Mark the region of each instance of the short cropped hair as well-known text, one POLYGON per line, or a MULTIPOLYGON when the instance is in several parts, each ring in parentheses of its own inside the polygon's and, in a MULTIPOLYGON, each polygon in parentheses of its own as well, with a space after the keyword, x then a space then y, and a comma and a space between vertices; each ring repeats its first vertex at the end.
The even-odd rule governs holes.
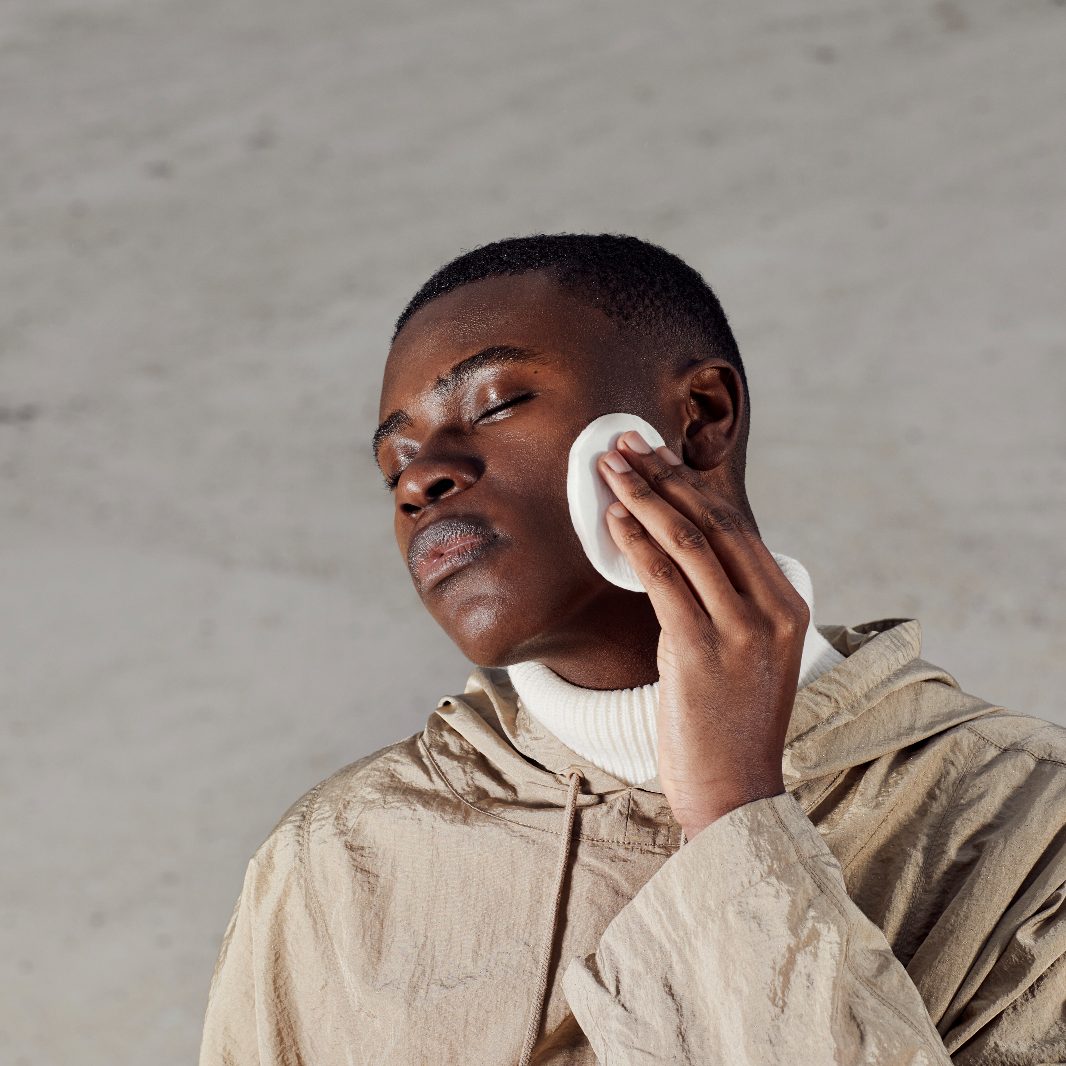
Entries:
POLYGON ((396 321, 393 341, 409 318, 427 303, 464 285, 489 278, 535 271, 547 273, 565 290, 586 301, 626 327, 655 336, 666 336, 693 343, 704 357, 719 357, 737 369, 749 403, 746 373, 735 338, 717 296, 696 270, 662 247, 630 235, 560 233, 507 238, 470 249, 437 270, 413 296, 396 321))

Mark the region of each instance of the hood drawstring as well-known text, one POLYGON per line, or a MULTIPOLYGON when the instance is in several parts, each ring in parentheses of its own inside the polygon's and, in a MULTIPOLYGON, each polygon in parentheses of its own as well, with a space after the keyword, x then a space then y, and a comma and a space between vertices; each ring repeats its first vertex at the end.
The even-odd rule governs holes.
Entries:
POLYGON ((565 771, 569 784, 564 819, 563 839, 554 897, 551 908, 551 917, 538 979, 538 985, 523 1047, 518 1066, 528 1066, 542 1020, 545 1003, 551 954, 560 912, 564 881, 569 861, 577 797, 583 776, 580 770, 572 767, 565 771))

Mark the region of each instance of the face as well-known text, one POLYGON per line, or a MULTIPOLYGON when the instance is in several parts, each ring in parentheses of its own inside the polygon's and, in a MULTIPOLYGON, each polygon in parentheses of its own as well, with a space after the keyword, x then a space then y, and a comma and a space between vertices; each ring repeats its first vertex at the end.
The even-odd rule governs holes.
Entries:
POLYGON ((640 356, 607 316, 563 290, 545 274, 531 273, 471 283, 430 302, 409 319, 391 347, 384 374, 378 419, 402 410, 410 417, 388 420, 392 431, 380 441, 377 462, 384 477, 396 480, 393 492, 395 537, 425 607, 470 660, 482 666, 502 666, 532 658, 544 659, 595 634, 600 641, 623 613, 648 610, 648 597, 617 588, 602 577, 586 558, 570 519, 566 491, 567 460, 572 441, 591 420, 610 411, 629 410, 659 425, 658 397, 649 393, 646 380, 634 380, 625 368, 639 366, 640 356), (459 521, 439 525, 455 545, 450 560, 423 575, 418 566, 429 547, 446 547, 449 541, 435 541, 433 525, 442 519, 459 521), (470 356, 477 356, 448 388, 433 384, 470 356), (470 537, 481 529, 489 539, 470 537))

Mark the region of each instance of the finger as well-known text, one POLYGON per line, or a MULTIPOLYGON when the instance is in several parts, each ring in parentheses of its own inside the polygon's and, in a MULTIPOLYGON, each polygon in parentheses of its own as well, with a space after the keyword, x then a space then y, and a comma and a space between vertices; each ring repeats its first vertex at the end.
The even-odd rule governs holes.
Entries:
POLYGON ((677 564, 652 538, 644 527, 621 503, 616 501, 607 508, 607 521, 612 536, 640 579, 664 630, 676 633, 696 633, 705 631, 708 624, 708 611, 697 599, 685 576, 677 564), (621 509, 623 513, 620 517, 615 508, 621 509))
POLYGON ((609 452, 601 457, 598 464, 611 489, 637 522, 654 540, 659 548, 680 570, 700 600, 705 611, 718 621, 735 620, 743 613, 740 597, 704 532, 661 495, 624 460, 619 465, 626 466, 626 470, 616 471, 609 465, 621 458, 617 452, 609 452))
POLYGON ((760 561, 751 549, 751 542, 759 539, 751 522, 732 501, 723 496, 710 494, 706 488, 698 484, 694 472, 682 463, 676 465, 666 461, 664 455, 671 454, 665 446, 644 455, 629 445, 628 432, 618 439, 618 449, 655 491, 670 502, 708 537, 721 564, 737 591, 746 596, 761 582, 760 561))
POLYGON ((727 499, 710 497, 706 489, 696 484, 691 469, 684 465, 668 462, 666 456, 673 454, 664 445, 646 455, 629 446, 628 434, 623 434, 618 442, 627 459, 654 489, 671 502, 708 536, 722 566, 737 590, 759 606, 768 610, 773 610, 783 597, 787 601, 798 595, 762 541, 749 518, 727 499))
POLYGON ((803 627, 805 631, 810 616, 810 612, 805 600, 783 571, 771 552, 760 538, 756 537, 752 540, 753 549, 761 564, 761 572, 764 576, 763 581, 752 590, 752 599, 767 612, 777 613, 783 602, 793 608, 797 616, 802 616, 803 627))

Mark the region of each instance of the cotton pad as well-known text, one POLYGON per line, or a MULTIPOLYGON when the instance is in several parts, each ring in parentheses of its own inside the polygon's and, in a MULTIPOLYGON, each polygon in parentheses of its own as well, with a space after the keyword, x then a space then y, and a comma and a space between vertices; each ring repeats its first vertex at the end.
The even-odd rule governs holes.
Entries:
POLYGON ((631 429, 639 432, 652 447, 663 446, 665 441, 659 432, 643 418, 628 412, 615 412, 602 415, 590 422, 574 440, 569 453, 567 480, 567 494, 571 519, 584 550, 593 565, 606 579, 623 588, 640 592, 646 591, 625 555, 615 543, 607 523, 606 510, 617 498, 596 467, 601 454, 615 448, 619 435, 631 429))

